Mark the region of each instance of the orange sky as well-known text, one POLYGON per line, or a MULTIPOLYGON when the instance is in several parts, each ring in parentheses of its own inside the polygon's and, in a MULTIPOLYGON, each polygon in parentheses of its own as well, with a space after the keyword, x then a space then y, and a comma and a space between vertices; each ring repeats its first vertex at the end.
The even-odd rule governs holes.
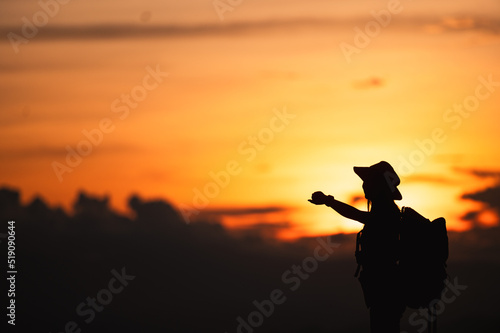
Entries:
MULTIPOLYGON (((223 222, 233 227, 262 222, 288 226, 281 231, 283 237, 358 230, 359 224, 341 218, 325 207, 314 207, 306 201, 312 191, 322 190, 346 202, 361 194, 361 182, 351 169, 355 165, 370 165, 386 159, 402 177, 403 206, 408 204, 430 218, 446 216, 451 230, 468 227, 459 217, 481 206, 476 202, 460 200, 462 194, 488 187, 493 179, 474 177, 463 170, 500 170, 499 141, 500 70, 500 4, 493 0, 476 2, 386 1, 246 1, 219 16, 211 1, 106 1, 70 1, 46 15, 36 0, 19 3, 11 0, 2 2, 0 80, 0 184, 21 189, 25 202, 40 193, 49 203, 70 206, 80 188, 97 195, 111 194, 113 206, 123 211, 129 194, 138 193, 146 198, 164 198, 181 207, 202 207, 215 212, 238 208, 239 214, 225 214, 223 222), (90 152, 71 166, 66 162, 68 148, 90 152), (44 19, 48 20, 34 33, 22 25, 44 19), (201 203, 197 191, 208 193, 206 205, 201 203), (91 145, 83 131, 95 133, 91 145), (386 19, 378 24, 371 11, 386 19), (220 174, 217 185, 211 174, 220 174)), ((497 217, 486 211, 481 218, 484 224, 496 223, 497 217)), ((362 208, 366 205, 363 199, 355 204, 362 208)))

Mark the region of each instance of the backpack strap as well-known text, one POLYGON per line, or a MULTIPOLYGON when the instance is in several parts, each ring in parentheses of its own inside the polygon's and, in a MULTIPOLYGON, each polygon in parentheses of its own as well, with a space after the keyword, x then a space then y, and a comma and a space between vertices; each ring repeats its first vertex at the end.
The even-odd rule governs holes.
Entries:
POLYGON ((356 238, 356 247, 355 254, 357 265, 358 263, 357 268, 355 272, 354 277, 358 277, 360 272, 361 266, 361 247, 360 240, 362 233, 363 230, 362 230, 358 232, 356 238))

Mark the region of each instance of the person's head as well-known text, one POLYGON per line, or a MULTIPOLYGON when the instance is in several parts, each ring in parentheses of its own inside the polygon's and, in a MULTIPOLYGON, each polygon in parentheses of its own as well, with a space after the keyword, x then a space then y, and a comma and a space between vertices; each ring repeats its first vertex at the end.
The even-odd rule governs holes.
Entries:
POLYGON ((386 201, 401 200, 402 196, 396 186, 400 184, 400 180, 399 178, 390 164, 384 161, 382 161, 369 167, 354 167, 354 171, 363 181, 363 189, 365 194, 365 198, 373 202, 380 201, 386 201))

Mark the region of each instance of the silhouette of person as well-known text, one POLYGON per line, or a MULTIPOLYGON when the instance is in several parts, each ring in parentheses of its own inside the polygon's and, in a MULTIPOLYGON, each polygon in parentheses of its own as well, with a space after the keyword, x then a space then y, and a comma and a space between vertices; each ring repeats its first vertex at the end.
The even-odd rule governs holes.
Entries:
POLYGON ((363 291, 365 302, 370 312, 370 333, 400 333, 400 319, 405 309, 400 290, 397 266, 398 256, 398 243, 400 219, 400 209, 393 200, 402 200, 402 195, 396 187, 401 181, 389 163, 383 161, 368 167, 354 167, 354 171, 363 181, 362 187, 368 203, 368 211, 363 211, 337 200, 332 196, 317 192, 313 193, 310 202, 317 205, 325 205, 332 208, 341 215, 364 224, 362 231, 358 235, 357 242, 356 257, 358 264, 357 277, 360 269, 359 279, 363 291))

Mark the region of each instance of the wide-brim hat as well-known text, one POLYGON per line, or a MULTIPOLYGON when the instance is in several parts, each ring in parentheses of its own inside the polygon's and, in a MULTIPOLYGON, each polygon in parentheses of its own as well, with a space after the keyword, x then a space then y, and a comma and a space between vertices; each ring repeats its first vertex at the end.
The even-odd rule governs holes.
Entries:
POLYGON ((400 192, 397 187, 400 183, 400 179, 396 173, 391 165, 388 162, 382 161, 369 167, 353 167, 354 171, 363 181, 367 181, 371 180, 381 182, 379 181, 383 181, 388 187, 394 200, 401 200, 402 196, 400 192))

